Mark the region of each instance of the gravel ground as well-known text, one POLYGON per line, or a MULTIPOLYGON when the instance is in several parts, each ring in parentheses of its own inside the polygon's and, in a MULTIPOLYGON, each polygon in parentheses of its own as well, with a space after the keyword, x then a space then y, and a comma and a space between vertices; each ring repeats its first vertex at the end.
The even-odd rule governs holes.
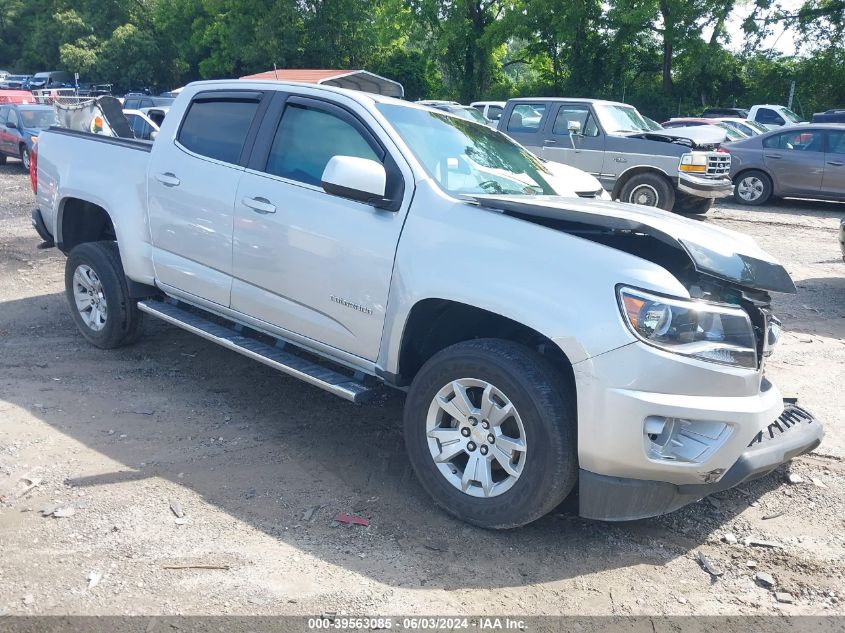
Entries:
POLYGON ((721 203, 705 220, 750 234, 784 262, 798 284, 798 295, 776 297, 776 308, 788 331, 768 366, 771 379, 825 421, 828 435, 819 450, 764 478, 657 519, 609 525, 579 519, 569 503, 531 526, 506 533, 490 533, 461 524, 434 508, 406 465, 399 426, 403 396, 389 392, 370 406, 351 405, 161 322, 147 322, 147 335, 133 347, 107 352, 88 346, 74 328, 63 297, 64 257, 55 250, 36 250, 38 240, 28 223, 33 194, 17 162, 10 160, 0 173, 0 613, 13 614, 519 614, 845 614, 845 525, 845 414, 840 390, 845 382, 845 269, 834 233, 845 205, 789 201, 754 210, 721 203), (369 527, 337 527, 332 519, 340 511, 368 517, 369 527), (701 553, 723 576, 711 578, 698 560, 701 553), (745 538, 776 542, 776 547, 745 545, 745 538), (170 503, 178 503, 186 516, 177 520, 170 503), (62 517, 42 516, 60 503, 62 517))

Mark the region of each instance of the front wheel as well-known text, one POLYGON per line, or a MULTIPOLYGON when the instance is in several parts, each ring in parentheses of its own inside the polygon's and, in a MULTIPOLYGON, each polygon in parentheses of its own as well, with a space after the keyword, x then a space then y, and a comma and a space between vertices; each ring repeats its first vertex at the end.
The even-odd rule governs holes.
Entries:
POLYGON ((552 510, 569 494, 577 480, 576 416, 573 390, 567 379, 546 359, 524 346, 508 341, 493 339, 480 339, 454 345, 434 355, 422 368, 413 381, 405 404, 404 435, 410 461, 423 487, 439 506, 464 521, 485 528, 509 528, 527 524, 552 510))
POLYGON ((675 193, 670 183, 663 177, 655 173, 643 173, 632 176, 623 186, 620 193, 620 201, 647 206, 655 207, 671 211, 675 202, 675 193))
POLYGON ((734 198, 738 203, 756 206, 761 205, 768 201, 772 194, 772 182, 768 175, 760 171, 755 170, 751 170, 738 175, 734 180, 734 198))
POLYGON ((695 196, 679 195, 674 207, 673 211, 680 214, 701 215, 706 214, 712 207, 714 202, 713 199, 696 197, 695 196))
POLYGON ((20 157, 22 164, 23 169, 28 173, 30 169, 30 164, 31 156, 30 151, 25 145, 21 145, 20 150, 20 157))
POLYGON ((114 242, 100 242, 81 243, 71 251, 67 259, 65 275, 66 295, 71 311, 72 317, 83 336, 92 344, 103 349, 111 349, 134 342, 140 336, 143 316, 129 295, 126 281, 117 246, 114 242))

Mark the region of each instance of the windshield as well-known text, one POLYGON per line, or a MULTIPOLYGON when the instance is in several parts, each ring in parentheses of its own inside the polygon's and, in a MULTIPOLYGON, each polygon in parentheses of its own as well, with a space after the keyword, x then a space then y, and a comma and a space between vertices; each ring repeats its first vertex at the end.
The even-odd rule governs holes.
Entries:
POLYGON ((595 104, 594 106, 600 122, 607 133, 610 134, 624 132, 647 132, 651 130, 647 123, 637 110, 630 106, 602 104, 595 104))
POLYGON ((31 110, 19 109, 19 114, 25 128, 46 129, 55 123, 55 113, 51 108, 43 110, 31 110))
POLYGON ((763 125, 751 120, 748 120, 743 122, 746 125, 750 127, 754 130, 761 134, 766 133, 770 130, 763 125))
POLYGON ((436 112, 397 105, 382 103, 376 106, 396 130, 423 166, 445 191, 455 195, 494 194, 521 195, 556 195, 549 181, 552 175, 541 161, 502 134, 480 124, 436 112))
POLYGON ((726 132, 727 139, 732 141, 739 140, 743 139, 749 136, 739 129, 725 122, 721 122, 717 125, 726 132))
POLYGON ((788 120, 793 123, 800 123, 804 120, 795 113, 787 108, 783 107, 780 108, 780 112, 784 118, 788 120))
POLYGON ((464 118, 483 124, 487 124, 487 119, 476 109, 472 107, 464 107, 460 108, 456 108, 449 111, 464 118))

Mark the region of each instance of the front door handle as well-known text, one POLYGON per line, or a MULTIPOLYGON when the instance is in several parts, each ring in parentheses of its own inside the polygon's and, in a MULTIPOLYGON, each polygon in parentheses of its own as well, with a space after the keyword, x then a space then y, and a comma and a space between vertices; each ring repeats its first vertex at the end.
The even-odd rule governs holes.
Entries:
POLYGON ((827 164, 833 166, 839 167, 845 165, 845 163, 841 162, 833 161, 828 161, 827 164))
POLYGON ((777 159, 779 160, 783 158, 781 155, 770 154, 766 154, 765 156, 766 158, 777 159))
POLYGON ((171 172, 156 174, 156 179, 164 185, 168 187, 175 187, 180 185, 181 181, 171 172))
POLYGON ((271 203, 265 198, 258 197, 254 198, 245 198, 242 200, 242 204, 247 207, 258 213, 265 214, 271 214, 276 212, 276 206, 271 203))

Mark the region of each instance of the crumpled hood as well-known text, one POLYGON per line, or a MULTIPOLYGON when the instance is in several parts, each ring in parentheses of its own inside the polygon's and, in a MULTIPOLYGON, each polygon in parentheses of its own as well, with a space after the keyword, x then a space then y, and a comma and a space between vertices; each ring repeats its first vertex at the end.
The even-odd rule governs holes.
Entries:
POLYGON ((782 265, 748 236, 704 222, 690 219, 656 208, 623 203, 567 198, 556 196, 511 196, 477 195, 472 197, 482 206, 518 216, 556 219, 606 229, 646 234, 683 250, 700 273, 723 279, 751 289, 792 293, 797 292, 793 282, 782 265))
POLYGON ((652 131, 639 133, 634 135, 625 135, 652 140, 662 140, 670 142, 677 141, 687 141, 692 144, 693 148, 700 146, 709 147, 717 145, 725 141, 727 133, 716 126, 704 125, 700 126, 692 126, 673 128, 668 128, 652 131))

